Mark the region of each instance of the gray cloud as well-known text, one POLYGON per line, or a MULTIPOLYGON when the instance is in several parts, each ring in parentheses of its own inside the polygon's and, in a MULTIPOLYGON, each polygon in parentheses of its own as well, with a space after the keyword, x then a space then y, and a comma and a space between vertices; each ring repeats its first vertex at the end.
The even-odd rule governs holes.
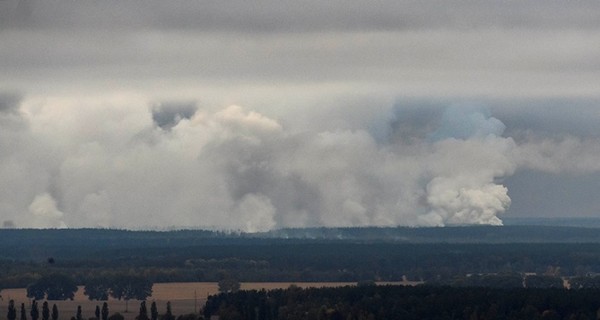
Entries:
MULTIPOLYGON (((596 191, 600 188, 599 181, 600 176, 599 172, 581 174, 561 173, 548 173, 535 170, 524 170, 504 181, 512 200, 512 205, 508 213, 514 216, 555 217, 596 217, 600 209, 600 202, 596 191)), ((577 161, 575 155, 573 161, 577 161)))
POLYGON ((13 221, 9 220, 4 220, 3 223, 2 228, 9 229, 14 228, 16 227, 13 221))
POLYGON ((178 100, 214 99, 215 104, 226 102, 264 103, 265 95, 274 100, 298 101, 297 107, 305 105, 307 101, 351 94, 388 96, 476 96, 497 97, 598 96, 596 84, 600 79, 599 47, 600 37, 598 2, 594 1, 563 2, 547 0, 542 7, 537 1, 486 2, 458 1, 449 2, 380 1, 376 4, 351 1, 267 2, 236 1, 224 3, 180 0, 167 3, 153 0, 141 4, 135 1, 4 0, 2 21, 23 21, 26 26, 4 28, 0 33, 0 60, 0 86, 21 89, 31 94, 74 92, 85 95, 125 91, 133 91, 158 98, 178 100), (18 6, 30 8, 30 14, 19 14, 18 6))
POLYGON ((366 3, 359 1, 306 1, 299 3, 292 1, 232 1, 225 3, 206 1, 176 1, 167 3, 154 0, 141 3, 134 1, 97 1, 85 0, 76 2, 60 0, 49 1, 29 0, 4 0, 5 17, 15 16, 21 19, 28 17, 30 26, 42 28, 54 27, 71 29, 76 27, 91 28, 186 29, 218 30, 241 32, 296 32, 332 30, 398 30, 420 28, 459 28, 504 27, 515 28, 526 27, 597 28, 598 6, 597 1, 582 1, 567 3, 560 1, 546 1, 542 7, 537 1, 499 2, 446 1, 415 2, 411 1, 378 1, 374 3, 366 3))
POLYGON ((22 100, 22 96, 18 94, 14 93, 12 93, 0 92, 0 113, 17 113, 19 109, 21 100, 22 100))
POLYGON ((547 98, 543 99, 532 99, 489 102, 496 105, 494 112, 507 126, 507 134, 518 139, 534 136, 538 137, 558 138, 570 135, 583 138, 599 138, 599 133, 597 129, 600 125, 599 99, 583 98, 547 98))
POLYGON ((32 16, 32 1, 28 0, 5 0, 0 2, 0 28, 25 27, 31 26, 33 21, 31 20, 32 16))
POLYGON ((258 106, 265 95, 276 100, 298 101, 298 108, 309 100, 326 99, 334 95, 343 96, 347 94, 392 96, 488 96, 492 97, 595 96, 597 92, 595 85, 600 79, 597 57, 600 49, 594 44, 600 41, 600 32, 576 33, 565 31, 500 30, 465 31, 449 30, 379 33, 340 33, 245 35, 196 32, 172 33, 143 31, 114 33, 106 30, 68 33, 57 31, 15 31, 0 33, 0 57, 4 62, 0 67, 0 85, 29 91, 33 94, 45 94, 53 92, 83 92, 89 95, 122 90, 135 91, 151 96, 162 95, 178 100, 197 100, 199 87, 203 96, 216 101, 251 101, 258 106))
POLYGON ((440 126, 445 113, 450 105, 459 106, 463 108, 479 109, 499 120, 505 125, 502 135, 512 138, 519 142, 523 142, 533 139, 552 139, 559 140, 566 137, 582 139, 595 139, 599 137, 597 129, 600 125, 600 113, 597 108, 600 104, 600 99, 585 97, 557 97, 555 98, 523 98, 501 99, 479 98, 406 98, 399 99, 392 109, 391 116, 373 122, 372 129, 374 136, 394 141, 395 139, 406 140, 415 139, 419 140, 429 137, 440 126))
POLYGON ((165 130, 170 130, 174 126, 178 124, 181 120, 186 119, 190 119, 194 115, 197 110, 196 103, 192 102, 183 103, 171 102, 169 103, 161 103, 152 107, 152 118, 156 125, 165 130))
POLYGON ((381 141, 387 141, 394 142, 399 141, 405 143, 417 143, 426 139, 441 125, 444 110, 443 103, 437 103, 429 101, 403 101, 394 106, 392 110, 392 115, 388 118, 377 119, 371 127, 371 133, 381 141))

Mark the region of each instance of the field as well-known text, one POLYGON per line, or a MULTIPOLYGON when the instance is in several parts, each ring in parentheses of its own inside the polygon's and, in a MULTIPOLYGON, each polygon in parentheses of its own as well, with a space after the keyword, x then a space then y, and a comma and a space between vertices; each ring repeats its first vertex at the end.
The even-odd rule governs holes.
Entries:
MULTIPOLYGON (((147 301, 156 301, 159 313, 164 313, 167 301, 171 301, 172 311, 175 315, 191 313, 199 311, 206 301, 207 296, 218 293, 218 285, 214 282, 196 282, 194 283, 158 283, 153 285, 153 295, 147 301)), ((103 301, 89 301, 83 293, 83 288, 80 286, 73 301, 49 301, 50 308, 55 303, 59 311, 59 319, 67 320, 76 314, 77 305, 81 305, 84 319, 93 318, 96 305, 102 306, 103 301)), ((356 285, 356 282, 267 282, 263 283, 241 283, 241 290, 264 289, 268 290, 273 289, 286 288, 292 285, 304 288, 313 287, 336 287, 352 285, 356 285)), ((4 318, 7 312, 8 301, 13 298, 19 309, 21 303, 25 303, 29 318, 29 305, 30 301, 26 296, 26 289, 5 289, 0 292, 2 299, 0 306, 0 317, 4 318)), ((128 312, 126 312, 126 302, 112 299, 108 301, 110 313, 121 312, 127 320, 133 320, 138 313, 139 301, 131 299, 128 304, 128 312)), ((417 283, 406 282, 382 282, 377 284, 384 285, 388 284, 413 285, 417 283)))

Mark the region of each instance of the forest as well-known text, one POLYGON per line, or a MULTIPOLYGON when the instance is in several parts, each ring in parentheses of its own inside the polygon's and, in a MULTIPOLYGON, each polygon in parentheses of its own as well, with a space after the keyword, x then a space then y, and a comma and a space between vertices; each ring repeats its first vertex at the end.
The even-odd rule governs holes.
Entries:
POLYGON ((409 320, 432 319, 465 319, 469 320, 484 319, 521 319, 525 320, 548 319, 558 320, 563 319, 596 319, 600 313, 599 289, 576 290, 556 289, 531 289, 517 288, 505 289, 474 287, 462 288, 426 286, 409 287, 399 286, 368 286, 360 286, 335 288, 305 289, 294 287, 286 289, 266 291, 242 291, 234 293, 224 293, 209 297, 204 310, 205 319, 217 314, 221 320, 243 319, 247 320, 304 319, 332 320, 403 319, 409 320))
POLYGON ((550 274, 558 276, 585 276, 600 273, 600 247, 595 244, 429 244, 361 243, 333 241, 288 242, 271 240, 253 244, 209 244, 191 247, 169 248, 130 248, 110 249, 89 254, 66 256, 57 251, 38 258, 25 260, 6 258, 0 260, 0 287, 24 287, 43 275, 49 273, 65 273, 71 275, 77 283, 83 284, 99 275, 130 273, 140 274, 154 282, 178 282, 217 281, 225 274, 235 274, 240 281, 359 281, 364 280, 387 281, 399 281, 405 276, 412 281, 441 281, 468 274, 523 273, 550 274))
MULTIPOLYGON (((4 243, 3 255, 0 259, 0 288, 27 288, 28 297, 41 301, 71 299, 77 285, 83 285, 87 299, 102 301, 108 298, 142 300, 151 298, 153 282, 210 282, 229 283, 229 288, 207 299, 203 316, 219 315, 221 319, 399 319, 446 319, 596 319, 600 306, 600 248, 596 229, 565 227, 495 227, 452 228, 372 228, 281 230, 266 234, 251 234, 188 230, 159 232, 86 229, 52 230, 0 230, 0 238, 4 243), (356 282, 354 286, 338 288, 306 289, 294 287, 269 291, 239 291, 239 282, 304 282, 356 282), (400 281, 404 279, 420 282, 419 287, 374 286, 376 281, 400 281), (557 235, 565 236, 561 242, 549 241, 557 235), (531 239, 517 243, 514 239, 531 239)), ((200 315, 188 315, 195 320, 200 315)))
MULTIPOLYGON (((491 240, 510 233, 527 234, 521 228, 475 227, 433 228, 416 231, 400 228, 398 232, 427 234, 428 241, 395 240, 390 236, 381 235, 381 241, 365 235, 380 230, 376 228, 343 230, 348 234, 355 234, 354 239, 324 238, 283 238, 250 236, 242 234, 192 230, 163 232, 84 229, 54 230, 0 230, 0 237, 4 244, 0 267, 0 288, 13 288, 26 287, 47 274, 68 274, 76 284, 85 284, 99 277, 113 277, 125 274, 141 275, 151 282, 180 282, 219 281, 229 274, 244 282, 288 281, 400 281, 405 277, 410 280, 452 285, 470 283, 479 276, 513 274, 532 274, 559 277, 590 277, 600 273, 600 246, 590 238, 588 242, 540 242, 520 243, 516 242, 432 241, 456 236, 461 232, 469 237, 477 235, 491 240)), ((597 229, 531 227, 528 234, 534 235, 552 231, 556 234, 574 234, 577 230, 581 238, 591 231, 598 235, 597 229)), ((321 234, 337 232, 326 228, 321 234)), ((393 233, 392 227, 381 232, 393 233)))

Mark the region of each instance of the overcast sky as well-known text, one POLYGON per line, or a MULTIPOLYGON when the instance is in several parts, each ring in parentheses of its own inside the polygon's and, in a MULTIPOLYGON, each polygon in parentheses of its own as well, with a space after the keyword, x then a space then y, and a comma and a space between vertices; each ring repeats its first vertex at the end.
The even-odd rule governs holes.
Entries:
POLYGON ((0 221, 7 227, 118 227, 131 228, 198 227, 254 231, 285 227, 319 226, 501 224, 503 217, 600 217, 600 26, 600 1, 258 1, 0 0, 0 221))

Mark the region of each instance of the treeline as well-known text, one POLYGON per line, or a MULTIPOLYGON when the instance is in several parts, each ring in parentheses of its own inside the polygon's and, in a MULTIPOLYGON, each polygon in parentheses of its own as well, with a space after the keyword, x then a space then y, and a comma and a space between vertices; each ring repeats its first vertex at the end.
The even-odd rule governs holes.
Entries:
POLYGON ((246 233, 235 231, 185 230, 163 231, 138 231, 106 229, 0 229, 0 242, 4 244, 3 256, 15 258, 31 258, 44 251, 59 248, 70 254, 84 254, 94 248, 102 250, 123 248, 168 247, 182 247, 223 244, 260 244, 265 240, 308 241, 339 240, 359 242, 428 243, 593 243, 600 243, 600 235, 595 228, 547 226, 478 226, 413 228, 407 227, 375 227, 283 229, 260 233, 246 233))
POLYGON ((221 294, 209 297, 204 308, 205 319, 217 314, 221 320, 243 319, 248 320, 303 319, 333 320, 392 319, 474 319, 522 319, 526 320, 545 319, 596 319, 600 312, 600 290, 596 289, 568 290, 564 289, 525 289, 521 288, 503 289, 472 287, 465 288, 421 286, 413 287, 391 286, 360 286, 354 287, 301 289, 297 287, 291 287, 287 289, 266 291, 241 291, 233 293, 221 294))
MULTIPOLYGON (((21 302, 20 309, 16 306, 14 300, 10 300, 8 304, 7 315, 7 320, 30 320, 48 320, 69 319, 69 315, 61 315, 57 305, 53 304, 52 308, 49 307, 48 301, 44 301, 40 310, 37 300, 32 300, 28 310, 24 303, 21 302)), ((145 301, 140 302, 139 312, 135 318, 137 320, 203 320, 202 315, 193 313, 176 316, 172 313, 171 305, 170 301, 166 303, 166 311, 160 315, 158 309, 156 302, 152 302, 149 311, 145 301)), ((101 307, 96 305, 94 313, 94 317, 85 320, 124 320, 124 316, 118 312, 110 314, 108 303, 104 302, 101 307)), ((84 320, 82 307, 78 305, 75 314, 70 316, 70 320, 84 320)))
MULTIPOLYGON (((46 300, 42 306, 41 314, 42 320, 50 320, 50 316, 52 320, 58 320, 59 314, 56 304, 54 304, 52 308, 52 312, 50 312, 49 304, 46 300)), ((7 312, 7 320, 17 320, 17 308, 15 304, 14 300, 10 300, 8 305, 7 312)), ((35 299, 31 303, 29 313, 31 320, 38 320, 40 316, 40 311, 38 307, 38 303, 35 299)), ((19 315, 19 320, 27 320, 28 318, 25 303, 21 303, 19 315)), ((79 306, 78 311, 78 320, 82 320, 81 313, 81 309, 79 306)))
POLYGON ((544 274, 540 275, 534 274, 504 273, 497 274, 478 274, 462 276, 456 276, 452 278, 428 281, 426 284, 440 286, 467 287, 509 288, 558 288, 581 289, 600 289, 600 276, 591 276, 561 277, 556 275, 544 274))
MULTIPOLYGON (((128 301, 132 299, 140 300, 144 300, 152 295, 153 287, 153 283, 142 275, 134 274, 117 274, 107 275, 105 274, 96 276, 87 280, 84 286, 84 294, 90 300, 95 300, 104 301, 111 297, 115 299, 128 301)), ((54 273, 43 276, 27 286, 26 297, 38 300, 73 300, 78 288, 73 278, 67 275, 58 273, 54 273)), ((218 282, 218 287, 220 292, 238 291, 240 287, 240 283, 235 275, 227 274, 223 274, 218 282)))
POLYGON ((79 285, 99 275, 109 275, 113 273, 133 273, 142 275, 151 282, 176 282, 219 281, 223 274, 235 274, 241 282, 308 281, 400 281, 405 275, 409 280, 424 281, 447 281, 470 274, 526 273, 547 274, 550 268, 555 276, 582 276, 600 273, 600 246, 592 244, 431 244, 366 243, 347 241, 288 241, 271 239, 259 242, 214 244, 186 247, 170 247, 125 248, 91 252, 81 256, 45 255, 35 260, 5 259, 0 261, 0 288, 24 287, 49 273, 57 272, 71 275, 79 285))
MULTIPOLYGON (((56 304, 53 305, 51 310, 49 306, 48 301, 44 301, 40 310, 37 300, 32 300, 28 310, 26 310, 25 302, 20 304, 19 320, 38 320, 41 316, 41 320, 58 320, 60 315, 59 310, 56 304)), ((104 302, 101 310, 97 304, 95 311, 95 320, 109 320, 107 319, 116 320, 114 315, 118 318, 117 313, 109 318, 109 313, 108 304, 104 302)), ((14 301, 10 299, 7 310, 7 320, 17 320, 17 308, 14 301)), ((70 317, 73 320, 83 320, 82 311, 82 307, 78 305, 76 314, 70 317)), ((68 318, 63 315, 62 319, 68 318)))
POLYGON ((539 225, 540 221, 532 220, 532 225, 516 225, 494 226, 485 225, 477 226, 416 227, 382 227, 308 228, 284 229, 270 231, 262 233, 245 235, 240 236, 287 239, 341 239, 352 241, 388 241, 402 243, 438 243, 442 242, 451 243, 596 243, 600 242, 600 235, 597 231, 600 220, 596 219, 584 225, 586 227, 543 225, 539 225))
MULTIPOLYGON (((152 281, 141 275, 121 273, 97 275, 88 279, 84 283, 84 294, 91 300, 106 300, 110 297, 120 300, 128 300, 132 299, 143 300, 152 295, 152 289, 153 285, 152 281)), ((38 278, 27 286, 27 297, 38 300, 73 300, 75 292, 78 290, 77 283, 74 278, 68 275, 59 273, 51 273, 38 278)))

